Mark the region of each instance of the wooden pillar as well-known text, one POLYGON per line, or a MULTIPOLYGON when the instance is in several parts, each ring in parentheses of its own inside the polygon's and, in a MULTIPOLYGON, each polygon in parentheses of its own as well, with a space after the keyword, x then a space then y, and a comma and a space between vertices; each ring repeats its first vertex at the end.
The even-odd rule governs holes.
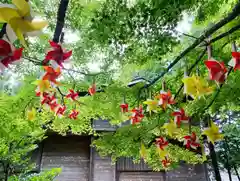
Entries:
MULTIPOLYGON (((116 165, 114 164, 112 164, 111 157, 107 156, 108 157, 101 157, 98 153, 95 148, 91 147, 90 150, 90 166, 89 181, 115 181, 116 179, 116 165)), ((92 142, 93 140, 95 138, 92 138, 92 142)))

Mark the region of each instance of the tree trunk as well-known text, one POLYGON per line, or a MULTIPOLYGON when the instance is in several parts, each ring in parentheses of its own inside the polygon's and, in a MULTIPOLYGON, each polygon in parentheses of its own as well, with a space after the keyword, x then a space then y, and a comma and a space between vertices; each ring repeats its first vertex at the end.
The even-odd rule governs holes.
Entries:
POLYGON ((4 181, 8 181, 9 171, 9 167, 10 169, 9 164, 5 164, 7 165, 4 167, 4 181))
POLYGON ((214 170, 216 181, 222 181, 218 165, 217 161, 217 157, 214 147, 215 146, 211 143, 209 143, 210 156, 211 156, 212 163, 214 170))

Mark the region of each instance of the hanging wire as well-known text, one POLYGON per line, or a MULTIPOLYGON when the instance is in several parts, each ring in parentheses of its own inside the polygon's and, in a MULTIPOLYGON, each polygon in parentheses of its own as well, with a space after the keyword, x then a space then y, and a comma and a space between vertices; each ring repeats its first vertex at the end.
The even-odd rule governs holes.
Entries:
POLYGON ((163 78, 162 85, 162 91, 166 91, 166 82, 163 78))

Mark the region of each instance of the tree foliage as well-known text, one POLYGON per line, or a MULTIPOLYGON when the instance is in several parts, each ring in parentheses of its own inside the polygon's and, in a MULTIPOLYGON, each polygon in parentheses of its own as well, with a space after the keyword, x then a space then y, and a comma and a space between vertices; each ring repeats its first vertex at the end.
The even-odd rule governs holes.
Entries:
MULTIPOLYGON (((77 120, 72 120, 67 117, 60 118, 40 105, 38 100, 35 96, 35 89, 32 79, 39 79, 42 73, 39 62, 44 59, 46 49, 49 47, 47 40, 51 39, 56 22, 56 16, 58 1, 32 1, 33 8, 49 20, 49 26, 41 37, 37 39, 28 39, 29 49, 25 50, 24 63, 11 69, 23 77, 30 76, 31 80, 21 79, 22 85, 16 94, 10 90, 6 91, 14 95, 9 96, 2 94, 0 101, 0 116, 1 122, 0 133, 3 137, 0 141, 0 160, 13 165, 22 165, 21 158, 36 147, 35 143, 42 140, 47 129, 64 135, 69 132, 79 135, 83 134, 96 135, 91 126, 93 119, 108 119, 112 125, 121 125, 132 115, 122 114, 119 107, 124 98, 131 108, 136 107, 148 98, 152 98, 163 88, 160 81, 151 86, 146 91, 141 84, 130 88, 126 86, 135 74, 151 81, 164 71, 173 59, 192 44, 193 40, 200 36, 203 32, 228 14, 237 2, 237 0, 226 1, 212 0, 206 0, 202 1, 196 0, 174 1, 140 0, 131 1, 121 0, 82 1, 74 0, 70 2, 65 25, 65 33, 63 46, 73 50, 72 67, 68 70, 63 71, 60 89, 64 95, 72 88, 80 92, 86 91, 93 81, 102 92, 89 96, 80 97, 78 103, 74 103, 67 99, 58 92, 57 96, 58 102, 72 109, 76 108, 81 110, 77 120), (178 32, 176 28, 184 13, 195 18, 191 26, 190 36, 185 36, 178 32), (38 110, 36 121, 27 121, 25 112, 33 107, 38 110), (24 145, 23 149, 17 149, 17 154, 8 150, 24 145), (77 36, 76 40, 69 41, 73 33, 77 36), (100 73, 91 70, 92 66, 96 66, 100 73)), ((170 109, 151 115, 147 113, 141 124, 119 127, 115 133, 98 134, 99 138, 95 140, 93 144, 103 155, 110 154, 114 160, 121 157, 131 157, 138 161, 141 157, 140 150, 142 143, 146 148, 145 161, 157 171, 163 168, 153 140, 158 136, 167 136, 161 127, 168 121, 174 117, 170 116, 173 109, 184 107, 188 115, 192 117, 192 129, 200 136, 200 127, 203 123, 204 118, 208 113, 213 117, 219 114, 223 120, 230 112, 239 112, 239 84, 240 72, 236 71, 230 73, 225 83, 221 89, 212 81, 207 82, 214 87, 216 92, 221 91, 210 107, 206 109, 214 98, 214 93, 193 101, 187 100, 181 87, 185 68, 192 66, 206 46, 203 42, 184 57, 171 69, 167 73, 162 80, 166 83, 165 90, 169 89, 174 94, 178 94, 176 98, 178 103, 170 109)), ((227 64, 231 58, 231 44, 234 40, 239 45, 239 30, 227 36, 212 44, 214 58, 227 64)), ((175 168, 180 161, 184 161, 190 164, 202 163, 206 158, 174 144, 170 144, 168 150, 172 163, 171 168, 175 168)), ((194 66, 190 75, 197 74, 207 80, 208 72, 203 61, 208 59, 206 54, 199 63, 194 66)), ((239 16, 210 36, 214 38, 239 24, 239 16)), ((183 126, 174 138, 183 142, 183 136, 189 134, 189 127, 183 126)), ((238 127, 236 122, 235 127, 228 125, 225 129, 237 139, 238 127)), ((238 159, 234 148, 231 152, 234 156, 231 161, 238 159)), ((5 77, 0 82, 8 85, 9 79, 5 77)), ((201 143, 205 142, 201 139, 201 143)))

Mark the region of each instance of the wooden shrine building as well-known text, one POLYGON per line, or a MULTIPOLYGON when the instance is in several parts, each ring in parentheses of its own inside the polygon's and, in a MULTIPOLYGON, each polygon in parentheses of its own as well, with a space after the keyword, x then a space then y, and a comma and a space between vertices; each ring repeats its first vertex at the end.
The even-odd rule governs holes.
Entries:
MULTIPOLYGON (((118 160, 116 164, 112 164, 110 157, 101 158, 94 148, 90 147, 91 141, 93 138, 89 136, 69 136, 51 135, 40 145, 39 149, 34 152, 34 160, 37 162, 37 171, 53 168, 62 168, 62 173, 55 179, 59 181, 207 181, 208 178, 203 165, 189 166, 185 165, 175 170, 167 172, 154 172, 142 161, 138 164, 134 164, 130 158, 122 158, 118 160)), ((116 127, 111 126, 107 121, 99 120, 93 122, 93 128, 97 131, 101 132, 106 131, 115 131, 116 127)))

